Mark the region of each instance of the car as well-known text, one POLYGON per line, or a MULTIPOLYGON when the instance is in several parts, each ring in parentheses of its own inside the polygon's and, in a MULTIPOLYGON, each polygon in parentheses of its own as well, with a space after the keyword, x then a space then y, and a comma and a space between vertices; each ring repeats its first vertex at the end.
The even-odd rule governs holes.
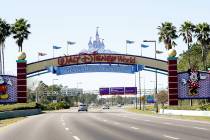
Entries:
POLYGON ((88 109, 88 106, 85 104, 80 104, 78 110, 78 112, 82 111, 86 111, 87 113, 88 109))
POLYGON ((110 109, 109 105, 104 105, 102 109, 110 109))
POLYGON ((118 104, 117 107, 122 107, 122 105, 120 104, 118 104))

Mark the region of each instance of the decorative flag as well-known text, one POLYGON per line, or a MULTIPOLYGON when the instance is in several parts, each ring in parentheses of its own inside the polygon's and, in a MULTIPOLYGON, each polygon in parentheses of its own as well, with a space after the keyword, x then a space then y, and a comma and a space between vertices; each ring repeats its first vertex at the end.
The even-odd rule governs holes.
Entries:
POLYGON ((141 44, 141 47, 144 48, 148 48, 149 46, 150 45, 141 44))
POLYGON ((58 46, 53 46, 53 49, 58 49, 63 48, 58 46))
POLYGON ((40 56, 43 56, 48 55, 46 53, 38 52, 39 57, 40 56))
POLYGON ((158 54, 162 54, 164 52, 162 51, 156 50, 157 55, 158 54))
POLYGON ((133 44, 134 42, 135 41, 127 40, 126 39, 126 43, 129 44, 133 44))
POLYGON ((77 43, 75 42, 67 41, 68 46, 69 45, 73 45, 77 43))

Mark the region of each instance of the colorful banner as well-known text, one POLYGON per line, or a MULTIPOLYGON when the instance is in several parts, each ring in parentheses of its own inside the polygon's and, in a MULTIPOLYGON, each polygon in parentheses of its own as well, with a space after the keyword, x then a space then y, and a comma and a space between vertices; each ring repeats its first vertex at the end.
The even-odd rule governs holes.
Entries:
POLYGON ((210 75, 209 73, 201 72, 198 73, 198 72, 192 74, 187 72, 183 72, 185 73, 179 73, 178 76, 178 98, 181 99, 205 99, 210 98, 210 75), (198 91, 193 94, 192 93, 190 89, 191 88, 191 84, 193 81, 197 81, 198 79, 198 86, 196 90, 198 91))
POLYGON ((75 64, 79 64, 96 63, 111 63, 128 64, 135 64, 136 62, 136 57, 134 56, 119 55, 111 54, 87 54, 83 55, 76 55, 60 57, 57 59, 59 67, 60 66, 75 64))
POLYGON ((99 91, 100 95, 109 95, 110 93, 110 89, 108 88, 100 88, 99 91))
POLYGON ((143 70, 144 68, 144 66, 142 65, 126 65, 110 64, 88 64, 84 65, 85 64, 81 65, 76 65, 61 67, 48 67, 48 72, 56 73, 58 75, 70 74, 77 73, 95 72, 110 72, 127 73, 132 73, 130 74, 143 70))
POLYGON ((125 87, 125 94, 133 94, 131 95, 136 94, 137 94, 137 87, 125 87))
POLYGON ((9 103, 13 103, 17 102, 17 78, 13 76, 7 75, 0 75, 0 104, 9 103))

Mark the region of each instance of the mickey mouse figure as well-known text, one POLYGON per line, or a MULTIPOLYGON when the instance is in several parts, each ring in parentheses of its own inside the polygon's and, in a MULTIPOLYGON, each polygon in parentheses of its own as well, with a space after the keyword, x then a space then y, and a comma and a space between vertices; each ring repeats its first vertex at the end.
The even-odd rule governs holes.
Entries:
POLYGON ((0 77, 0 99, 5 100, 9 98, 9 96, 7 92, 7 83, 5 82, 3 77, 1 75, 0 77))
POLYGON ((188 82, 189 94, 188 92, 189 96, 194 96, 198 95, 198 90, 197 90, 200 86, 199 87, 200 74, 197 70, 196 72, 195 69, 190 69, 188 70, 189 78, 188 82))

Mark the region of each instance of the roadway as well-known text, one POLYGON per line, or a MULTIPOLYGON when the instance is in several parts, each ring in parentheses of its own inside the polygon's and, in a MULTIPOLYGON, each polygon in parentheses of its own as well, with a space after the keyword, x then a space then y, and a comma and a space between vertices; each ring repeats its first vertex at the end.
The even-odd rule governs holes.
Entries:
POLYGON ((132 113, 127 112, 120 108, 116 108, 108 110, 96 109, 90 109, 89 112, 77 112, 77 108, 73 108, 73 109, 51 112, 39 115, 27 117, 27 118, 14 124, 1 128, 0 129, 0 140, 180 140, 210 140, 210 123, 204 122, 188 121, 165 118, 155 116, 143 115, 132 113))

